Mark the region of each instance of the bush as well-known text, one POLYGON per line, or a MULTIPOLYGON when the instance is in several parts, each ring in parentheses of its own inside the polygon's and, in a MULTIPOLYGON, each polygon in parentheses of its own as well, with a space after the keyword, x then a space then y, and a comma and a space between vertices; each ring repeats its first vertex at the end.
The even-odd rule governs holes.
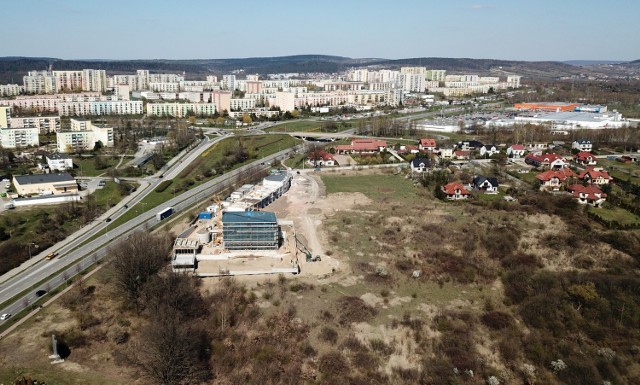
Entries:
POLYGON ((171 185, 173 181, 171 180, 165 180, 159 184, 154 191, 158 193, 160 193, 164 191, 171 185))
POLYGON ((321 373, 328 377, 332 377, 340 375, 344 375, 348 373, 348 366, 346 361, 344 357, 340 353, 336 352, 330 352, 325 354, 320 357, 318 367, 321 373))
POLYGON ((513 325, 513 317, 506 313, 499 311, 490 311, 483 314, 482 319, 483 324, 484 324, 491 329, 496 330, 504 329, 513 325))
POLYGON ((329 343, 334 344, 336 343, 338 338, 338 334, 335 329, 326 326, 321 329, 321 331, 319 337, 322 340, 329 343))
POLYGON ((361 298, 349 296, 341 298, 338 302, 339 306, 340 316, 339 321, 341 325, 346 325, 355 322, 363 322, 368 320, 377 314, 377 310, 367 304, 361 298))

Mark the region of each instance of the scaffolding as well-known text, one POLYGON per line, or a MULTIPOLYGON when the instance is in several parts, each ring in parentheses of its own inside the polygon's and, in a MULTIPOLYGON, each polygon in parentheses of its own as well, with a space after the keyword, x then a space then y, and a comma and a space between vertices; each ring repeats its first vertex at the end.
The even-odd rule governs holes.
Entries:
POLYGON ((270 212, 247 211, 249 212, 224 212, 222 216, 223 242, 225 249, 232 250, 277 250, 279 247, 279 228, 275 214, 270 212))

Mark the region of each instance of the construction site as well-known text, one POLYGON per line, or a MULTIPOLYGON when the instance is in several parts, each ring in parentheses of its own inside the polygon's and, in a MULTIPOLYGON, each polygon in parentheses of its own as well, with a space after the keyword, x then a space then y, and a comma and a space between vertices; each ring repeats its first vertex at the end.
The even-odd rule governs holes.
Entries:
POLYGON ((190 225, 178 235, 174 242, 172 256, 172 267, 174 272, 186 272, 199 277, 213 277, 288 273, 299 274, 304 264, 313 264, 323 261, 318 252, 314 254, 306 244, 307 234, 298 234, 294 219, 277 217, 284 212, 273 203, 290 190, 294 178, 288 170, 278 170, 273 172, 260 183, 255 185, 247 184, 233 192, 224 200, 217 200, 194 218, 190 225), (273 207, 274 211, 267 210, 273 207))

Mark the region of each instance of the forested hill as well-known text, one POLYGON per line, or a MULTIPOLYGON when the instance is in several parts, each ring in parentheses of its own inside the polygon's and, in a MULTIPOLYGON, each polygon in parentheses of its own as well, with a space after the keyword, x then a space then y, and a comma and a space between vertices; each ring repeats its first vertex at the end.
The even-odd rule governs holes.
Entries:
POLYGON ((188 79, 201 78, 209 74, 221 75, 236 70, 242 70, 246 73, 266 74, 271 73, 303 73, 318 72, 333 73, 352 67, 390 68, 397 69, 403 66, 423 66, 436 69, 444 69, 454 72, 469 72, 484 75, 501 75, 509 73, 515 73, 529 77, 555 77, 578 73, 581 68, 558 62, 532 62, 486 59, 456 58, 413 58, 393 60, 380 58, 364 58, 356 59, 338 56, 318 55, 297 55, 295 56, 244 58, 229 59, 159 60, 66 60, 55 58, 42 58, 8 57, 0 58, 0 83, 22 83, 22 77, 30 70, 44 70, 51 66, 53 70, 77 70, 85 68, 104 69, 111 73, 133 73, 138 69, 147 69, 153 72, 167 72, 178 73, 185 72, 188 79))

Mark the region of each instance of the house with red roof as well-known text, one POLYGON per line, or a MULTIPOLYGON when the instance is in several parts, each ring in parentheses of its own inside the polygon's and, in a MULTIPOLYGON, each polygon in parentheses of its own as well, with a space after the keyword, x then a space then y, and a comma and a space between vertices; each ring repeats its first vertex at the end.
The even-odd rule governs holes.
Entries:
POLYGON ((507 156, 511 158, 519 158, 524 157, 526 150, 524 146, 525 145, 518 144, 514 144, 507 148, 507 156))
POLYGON ((421 151, 433 152, 436 148, 436 143, 435 139, 425 138, 423 138, 419 140, 418 145, 418 149, 421 151))
POLYGON ((383 152, 387 147, 386 141, 365 138, 361 139, 352 139, 351 144, 349 145, 339 145, 335 146, 336 153, 341 154, 373 154, 383 152))
POLYGON ((441 187, 443 192, 446 196, 446 200, 458 200, 467 199, 470 197, 471 193, 465 189, 461 182, 452 182, 441 187))
POLYGON ((544 190, 559 191, 563 183, 569 178, 575 178, 576 174, 572 170, 568 168, 563 168, 559 170, 548 170, 540 174, 536 175, 536 179, 540 180, 540 191, 544 190))
POLYGON ((453 158, 459 160, 466 160, 470 159, 471 151, 463 150, 457 150, 453 152, 453 158))
POLYGON ((318 166, 335 166, 336 164, 335 160, 332 154, 328 153, 324 151, 317 151, 310 154, 308 158, 307 164, 317 167, 318 166))
POLYGON ((600 207, 606 200, 607 194, 603 192, 597 187, 593 185, 585 186, 578 184, 568 186, 567 190, 571 193, 573 197, 577 199, 580 204, 587 204, 594 207, 600 207))
POLYGON ((596 165, 597 161, 597 159, 594 155, 587 151, 581 151, 573 155, 573 157, 574 161, 583 165, 587 165, 591 166, 596 165))
POLYGON ((578 175, 578 178, 590 184, 601 185, 605 185, 611 183, 613 179, 607 172, 600 168, 598 169, 589 166, 583 171, 578 175))
POLYGON ((548 153, 539 155, 529 154, 525 158, 525 163, 529 164, 537 168, 550 169, 560 169, 568 167, 569 165, 563 157, 554 153, 548 153))

